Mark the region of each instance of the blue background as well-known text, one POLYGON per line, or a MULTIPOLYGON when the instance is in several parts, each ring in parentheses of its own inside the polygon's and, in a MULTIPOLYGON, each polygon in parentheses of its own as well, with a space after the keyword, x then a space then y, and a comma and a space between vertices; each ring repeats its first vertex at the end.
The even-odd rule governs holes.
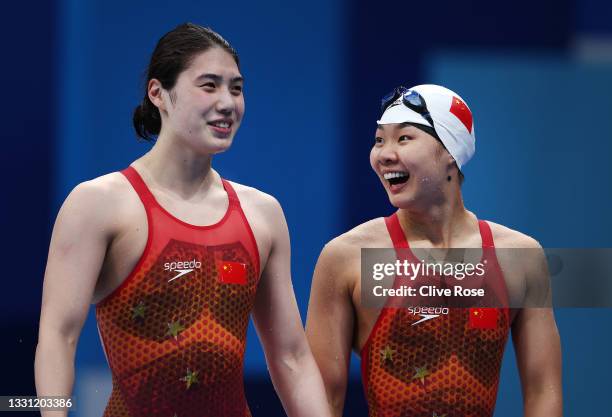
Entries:
MULTIPOLYGON (((477 154, 467 167, 463 190, 467 207, 482 217, 534 236, 544 247, 610 247, 611 222, 612 84, 612 3, 601 0, 527 2, 441 1, 430 7, 423 2, 312 1, 305 3, 235 1, 229 6, 191 1, 103 1, 51 0, 36 4, 12 3, 0 28, 4 44, 1 72, 3 82, 1 171, 4 189, 1 209, 3 284, 0 321, 2 340, 0 395, 34 394, 33 369, 44 267, 53 220, 65 196, 77 183, 126 166, 150 147, 136 140, 131 128, 131 110, 141 100, 142 75, 158 37, 181 22, 190 21, 214 27, 238 49, 245 78, 246 117, 230 152, 215 158, 213 165, 225 178, 252 185, 277 197, 285 211, 291 232, 293 280, 303 319, 306 313, 312 271, 319 252, 327 240, 368 219, 389 214, 393 210, 367 162, 381 95, 400 84, 439 83, 457 91, 471 107, 475 121, 477 154)), ((563 347, 565 416, 612 415, 608 383, 612 368, 608 353, 611 339, 612 313, 609 309, 557 310, 563 347)), ((91 315, 86 324, 78 346, 75 392, 79 399, 79 415, 99 415, 107 399, 109 375, 91 315)), ((246 360, 247 391, 254 416, 283 415, 268 378, 260 345, 251 331, 246 360)), ((521 415, 520 385, 511 346, 505 356, 496 417, 521 415)), ((366 416, 354 358, 345 416, 366 416)))

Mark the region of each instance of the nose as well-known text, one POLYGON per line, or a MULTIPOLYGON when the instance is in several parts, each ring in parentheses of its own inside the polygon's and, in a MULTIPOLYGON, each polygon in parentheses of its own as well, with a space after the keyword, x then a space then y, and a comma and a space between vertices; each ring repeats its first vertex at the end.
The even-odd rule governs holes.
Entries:
POLYGON ((233 97, 228 88, 222 88, 219 92, 218 99, 216 105, 216 110, 220 113, 226 115, 231 115, 235 108, 235 103, 233 97))
POLYGON ((380 150, 377 158, 379 163, 385 166, 390 165, 398 161, 397 153, 395 147, 391 146, 383 146, 380 150))

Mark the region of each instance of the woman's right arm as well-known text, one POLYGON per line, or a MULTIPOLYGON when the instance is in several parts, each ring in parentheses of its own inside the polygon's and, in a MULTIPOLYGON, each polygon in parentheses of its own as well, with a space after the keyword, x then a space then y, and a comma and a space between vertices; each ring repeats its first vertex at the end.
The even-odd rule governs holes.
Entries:
POLYGON ((341 417, 343 413, 348 377, 355 323, 354 309, 351 299, 351 265, 350 254, 356 250, 342 242, 342 238, 336 238, 327 244, 322 251, 316 265, 313 277, 306 326, 306 334, 313 354, 321 372, 325 387, 328 401, 333 416, 341 417))
MULTIPOLYGON (((35 381, 38 396, 71 396, 74 379, 74 360, 77 341, 88 312, 92 297, 108 245, 113 235, 112 211, 109 203, 107 187, 99 179, 81 184, 74 189, 64 203, 58 215, 53 231, 44 280, 41 312, 35 362, 35 381)), ((42 415, 67 415, 67 412, 47 412, 42 415)))

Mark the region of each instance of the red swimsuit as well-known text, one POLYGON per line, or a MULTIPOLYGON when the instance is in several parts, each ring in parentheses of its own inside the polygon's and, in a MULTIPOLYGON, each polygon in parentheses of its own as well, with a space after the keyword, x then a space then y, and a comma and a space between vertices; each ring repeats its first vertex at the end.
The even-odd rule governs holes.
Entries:
MULTIPOLYGON (((436 316, 411 312, 409 308, 393 308, 386 306, 381 312, 362 351, 362 376, 370 417, 492 417, 497 394, 501 363, 509 331, 510 321, 508 308, 492 309, 448 308, 436 316), (489 325, 481 326, 476 318, 469 315, 493 314, 494 319, 489 325)), ((509 306, 505 282, 495 254, 494 243, 489 225, 484 221, 479 221, 483 252, 483 261, 486 265, 484 278, 490 287, 496 289, 498 306, 509 306)), ((403 248, 410 250, 396 214, 384 219, 396 250, 403 248)))
POLYGON ((208 226, 194 226, 177 219, 160 206, 135 169, 130 167, 122 171, 138 194, 146 210, 148 225, 148 238, 144 252, 134 269, 114 292, 97 305, 96 312, 99 331, 112 374, 113 388, 104 416, 152 417, 225 416, 239 417, 250 416, 243 389, 243 364, 247 326, 259 279, 259 256, 255 239, 233 187, 223 179, 223 185, 229 199, 229 206, 225 215, 218 223, 208 226))

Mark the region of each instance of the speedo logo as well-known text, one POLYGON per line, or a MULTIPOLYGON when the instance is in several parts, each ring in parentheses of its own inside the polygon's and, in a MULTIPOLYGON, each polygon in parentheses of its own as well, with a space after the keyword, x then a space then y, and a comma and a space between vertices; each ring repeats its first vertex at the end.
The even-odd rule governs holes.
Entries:
POLYGON ((197 269, 201 268, 202 264, 199 260, 194 259, 190 261, 180 261, 166 262, 164 265, 164 270, 171 272, 176 272, 178 273, 167 282, 170 282, 190 273, 197 269))
POLYGON ((421 316, 421 319, 411 324, 413 326, 438 317, 442 315, 449 315, 449 308, 445 307, 408 307, 408 311, 414 315, 418 315, 421 316))

